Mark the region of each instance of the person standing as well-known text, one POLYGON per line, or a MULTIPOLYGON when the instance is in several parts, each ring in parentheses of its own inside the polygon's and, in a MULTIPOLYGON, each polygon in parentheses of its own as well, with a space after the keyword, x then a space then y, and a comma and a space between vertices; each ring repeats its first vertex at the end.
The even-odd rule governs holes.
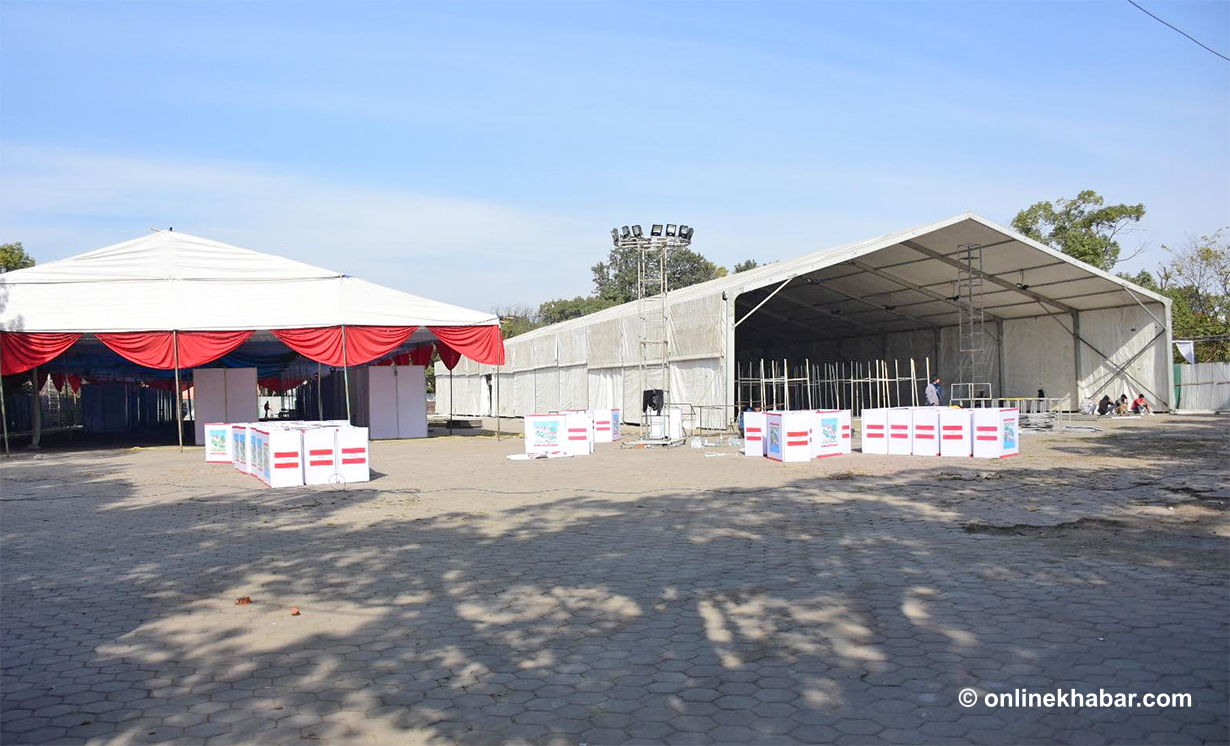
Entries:
POLYGON ((932 378, 930 383, 926 386, 925 395, 925 399, 928 406, 933 406, 937 407, 942 406, 942 399, 941 378, 937 373, 932 378))

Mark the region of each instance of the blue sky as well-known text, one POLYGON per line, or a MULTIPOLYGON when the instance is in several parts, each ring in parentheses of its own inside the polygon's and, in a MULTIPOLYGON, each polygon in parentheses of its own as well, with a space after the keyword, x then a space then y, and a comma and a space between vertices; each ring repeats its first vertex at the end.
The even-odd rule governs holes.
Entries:
MULTIPOLYGON (((1023 206, 1093 188, 1114 201, 1145 202, 1149 215, 1124 248, 1149 247, 1123 270, 1155 267, 1163 246, 1230 224, 1230 66, 1121 1, 1098 2, 868 3, 207 3, 0 3, 0 241, 21 240, 41 262, 79 253, 167 227, 311 262, 430 297, 483 309, 590 292, 589 266, 606 255, 611 225, 678 221, 696 226, 694 247, 719 263, 779 259, 972 211, 1005 223, 1023 206)), ((1230 55, 1230 2, 1142 2, 1145 7, 1230 55)))

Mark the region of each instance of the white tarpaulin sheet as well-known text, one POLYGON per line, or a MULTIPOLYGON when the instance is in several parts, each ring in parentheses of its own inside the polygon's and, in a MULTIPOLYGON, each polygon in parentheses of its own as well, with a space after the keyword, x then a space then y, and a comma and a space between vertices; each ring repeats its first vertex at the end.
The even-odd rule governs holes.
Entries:
MULTIPOLYGON (((1162 409, 1170 409, 1174 393, 1168 390, 1168 367, 1171 363, 1170 346, 1164 335, 1159 339, 1157 335, 1165 330, 1140 305, 1120 308, 1082 312, 1080 316, 1081 336, 1099 351, 1082 342, 1080 360, 1081 384, 1080 399, 1097 398, 1109 392, 1113 399, 1124 393, 1132 399, 1142 392, 1150 402, 1162 403, 1162 409)), ((1159 305, 1149 308, 1158 319, 1164 319, 1164 309, 1159 305)))
MULTIPOLYGON (((1005 349, 1004 397, 1036 397, 1038 389, 1042 389, 1047 397, 1063 397, 1062 409, 1071 410, 1079 404, 1076 398, 1075 350, 1070 330, 1060 323, 1061 317, 1043 317, 1004 321, 1005 349)), ((1070 324, 1071 319, 1061 319, 1070 324)))
POLYGON ((1177 366, 1176 385, 1179 389, 1178 408, 1183 411, 1210 412, 1230 410, 1230 363, 1214 362, 1177 366))
POLYGON ((584 365, 564 367, 559 369, 559 384, 560 392, 559 409, 588 409, 588 381, 586 369, 584 365))
POLYGON ((588 371, 588 399, 592 409, 620 409, 623 403, 623 377, 622 370, 617 368, 608 368, 588 371))

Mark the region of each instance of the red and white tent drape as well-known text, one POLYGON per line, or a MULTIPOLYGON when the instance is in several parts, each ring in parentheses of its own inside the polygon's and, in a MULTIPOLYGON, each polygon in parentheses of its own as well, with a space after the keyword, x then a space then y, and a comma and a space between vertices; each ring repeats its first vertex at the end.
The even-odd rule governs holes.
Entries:
MULTIPOLYGON (((162 370, 194 368, 210 363, 238 348, 252 335, 253 331, 148 331, 142 332, 97 333, 99 340, 122 357, 141 366, 162 370), (176 357, 176 339, 178 343, 178 367, 176 357)), ((397 349, 412 336, 418 327, 362 326, 345 325, 319 328, 270 330, 276 337, 293 350, 311 360, 335 367, 365 364, 382 357, 397 349)), ((80 333, 20 332, 0 332, 0 369, 5 376, 20 373, 44 364, 59 356, 80 339, 80 333)), ((500 365, 505 362, 502 336, 497 325, 467 327, 427 327, 438 340, 436 347, 448 368, 452 369, 462 355, 481 363, 500 365)), ((410 353, 416 364, 425 364, 419 351, 425 348, 430 361, 430 346, 421 346, 410 353)))

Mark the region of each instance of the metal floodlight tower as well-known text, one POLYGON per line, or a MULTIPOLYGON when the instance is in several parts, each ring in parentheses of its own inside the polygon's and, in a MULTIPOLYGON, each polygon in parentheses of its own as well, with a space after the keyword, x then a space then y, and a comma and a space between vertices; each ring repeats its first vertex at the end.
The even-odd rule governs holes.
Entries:
MULTIPOLYGON (((640 225, 611 230, 615 247, 635 251, 637 260, 637 298, 639 323, 638 346, 638 377, 641 391, 662 390, 662 406, 670 401, 669 362, 669 308, 668 304, 670 252, 689 246, 694 230, 689 226, 670 224, 652 224, 647 234, 640 225)), ((649 403, 642 398, 642 429, 648 424, 649 403)))

